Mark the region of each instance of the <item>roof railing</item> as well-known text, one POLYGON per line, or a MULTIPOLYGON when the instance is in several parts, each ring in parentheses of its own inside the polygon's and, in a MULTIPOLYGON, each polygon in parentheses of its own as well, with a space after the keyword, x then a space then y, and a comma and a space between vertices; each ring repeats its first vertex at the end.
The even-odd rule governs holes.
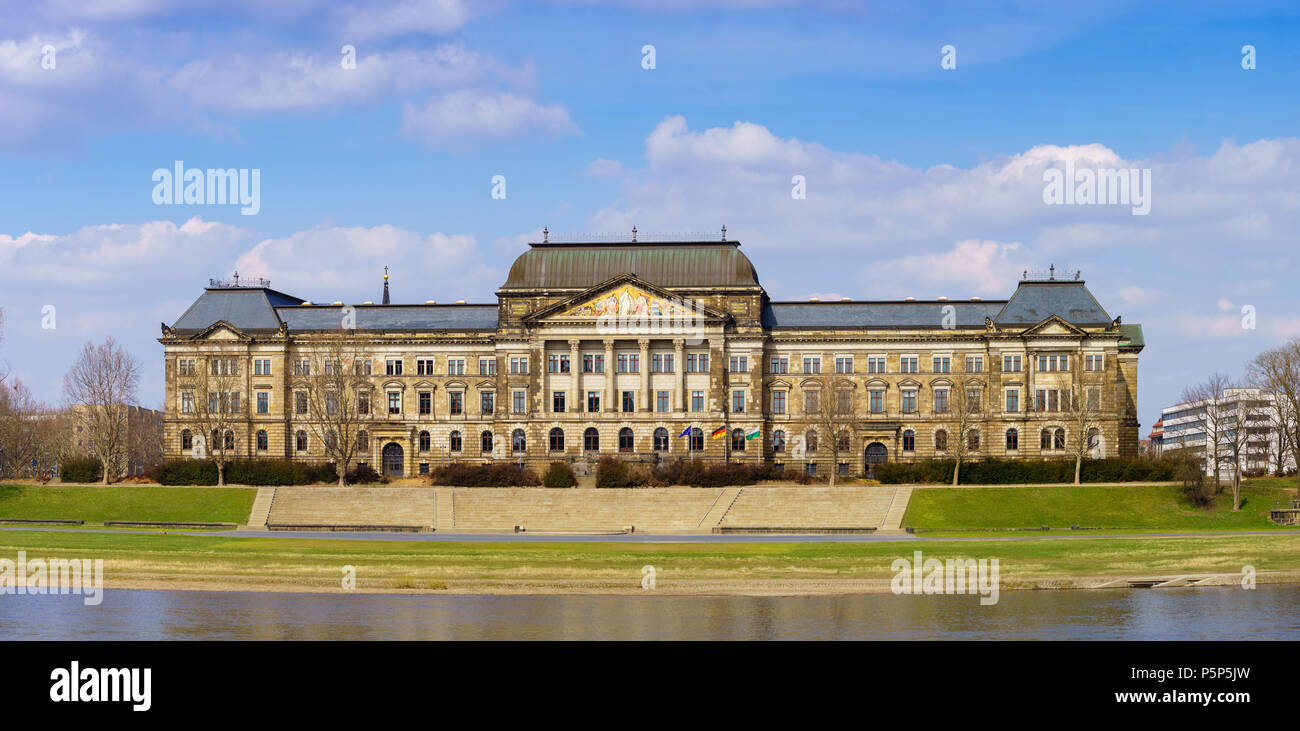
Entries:
POLYGON ((241 279, 237 271, 236 271, 231 279, 221 279, 209 278, 209 288, 270 288, 270 281, 264 278, 259 277, 250 279, 241 279))

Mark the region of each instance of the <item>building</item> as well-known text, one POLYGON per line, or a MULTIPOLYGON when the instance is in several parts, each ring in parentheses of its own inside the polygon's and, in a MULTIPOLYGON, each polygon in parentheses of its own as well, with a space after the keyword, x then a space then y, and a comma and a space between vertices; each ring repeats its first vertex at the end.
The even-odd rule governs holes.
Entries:
MULTIPOLYGON (((140 476, 161 458, 161 442, 165 417, 163 412, 135 405, 121 405, 125 418, 124 463, 118 477, 140 476)), ((93 450, 94 442, 90 432, 92 423, 104 410, 84 404, 76 404, 71 407, 70 429, 71 453, 78 456, 96 456, 93 450)))
POLYGON ((1151 458, 1158 458, 1162 456, 1163 450, 1164 425, 1163 418, 1156 421, 1152 426, 1152 430, 1147 439, 1140 442, 1140 445, 1144 445, 1143 456, 1151 458))
MULTIPOLYGON (((1274 395, 1256 388, 1228 388, 1218 400, 1201 400, 1176 404, 1163 410, 1159 422, 1159 453, 1168 456, 1186 449, 1203 461, 1206 475, 1214 475, 1217 460, 1221 479, 1232 479, 1236 471, 1230 446, 1239 418, 1247 424, 1241 452, 1242 469, 1247 473, 1268 472, 1289 471, 1295 468, 1295 460, 1286 447, 1279 424, 1274 395)), ((1153 440, 1158 437, 1153 431, 1153 440)))
POLYGON ((1057 279, 1055 270, 1024 278, 1008 299, 771 302, 751 261, 724 232, 722 240, 657 242, 587 243, 542 240, 517 257, 493 304, 389 304, 387 273, 382 304, 318 304, 271 289, 268 282, 214 282, 162 335, 166 364, 166 455, 190 456, 195 445, 195 404, 230 403, 234 415, 224 440, 237 456, 324 460, 324 446, 309 427, 307 372, 320 373, 322 354, 344 336, 360 343, 353 366, 366 377, 362 460, 391 474, 423 473, 449 460, 511 460, 538 467, 555 460, 584 461, 611 454, 638 460, 683 458, 772 462, 824 475, 833 457, 816 415, 830 397, 845 411, 837 441, 840 473, 865 473, 876 463, 951 454, 957 421, 949 404, 971 398, 974 420, 964 436, 971 457, 1064 457, 1070 427, 1063 415, 1071 392, 1084 394, 1098 410, 1094 455, 1137 456, 1136 379, 1143 330, 1108 314, 1077 276, 1057 279), (202 383, 220 365, 234 385, 220 395, 202 383))

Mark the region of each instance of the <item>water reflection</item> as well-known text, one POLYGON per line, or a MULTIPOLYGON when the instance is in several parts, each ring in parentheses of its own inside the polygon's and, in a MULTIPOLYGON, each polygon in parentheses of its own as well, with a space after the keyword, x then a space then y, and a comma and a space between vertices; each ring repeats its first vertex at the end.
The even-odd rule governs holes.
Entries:
POLYGON ((796 597, 400 596, 109 590, 100 606, 87 608, 77 596, 0 596, 0 639, 52 639, 449 640, 558 639, 621 640, 670 639, 708 640, 983 639, 1295 639, 1300 636, 1300 587, 1262 587, 1253 591, 1227 587, 1194 589, 1004 592, 996 606, 981 607, 976 596, 915 596, 873 595, 796 597))

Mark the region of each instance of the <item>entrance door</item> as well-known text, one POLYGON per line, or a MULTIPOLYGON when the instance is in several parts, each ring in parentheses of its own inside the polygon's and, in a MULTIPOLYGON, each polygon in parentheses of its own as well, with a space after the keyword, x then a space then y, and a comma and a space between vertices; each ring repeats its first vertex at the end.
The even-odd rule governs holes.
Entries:
POLYGON ((382 459, 384 475, 390 477, 402 477, 404 468, 404 453, 401 445, 394 443, 390 443, 385 445, 382 451, 382 459))
POLYGON ((875 465, 887 462, 888 450, 886 446, 879 442, 873 442, 867 446, 865 451, 866 475, 869 478, 875 478, 874 469, 875 465))

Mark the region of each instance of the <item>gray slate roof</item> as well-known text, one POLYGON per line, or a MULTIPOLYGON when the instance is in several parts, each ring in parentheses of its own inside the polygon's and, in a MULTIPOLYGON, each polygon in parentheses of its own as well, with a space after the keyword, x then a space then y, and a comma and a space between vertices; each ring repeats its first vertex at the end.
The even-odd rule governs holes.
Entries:
MULTIPOLYGON (((498 307, 494 305, 451 305, 355 305, 356 329, 363 330, 412 331, 417 330, 495 330, 497 326, 498 307)), ((343 314, 341 306, 276 307, 277 313, 291 331, 340 329, 343 314)))
POLYGON ((1075 325, 1108 325, 1113 321, 1085 286, 1083 281, 1022 281, 1002 312, 992 317, 998 325, 1035 325, 1053 314, 1075 325))
POLYGON ((772 303, 764 308, 762 321, 763 327, 839 327, 843 328, 900 327, 937 327, 943 322, 944 306, 954 307, 957 327, 985 327, 985 317, 994 317, 1005 306, 1006 301, 955 301, 951 302, 782 302, 772 303))
POLYGON ((189 332, 201 331, 216 322, 224 320, 245 331, 278 331, 280 322, 275 313, 275 307, 300 304, 303 300, 274 290, 259 288, 208 288, 173 325, 174 330, 189 332))

